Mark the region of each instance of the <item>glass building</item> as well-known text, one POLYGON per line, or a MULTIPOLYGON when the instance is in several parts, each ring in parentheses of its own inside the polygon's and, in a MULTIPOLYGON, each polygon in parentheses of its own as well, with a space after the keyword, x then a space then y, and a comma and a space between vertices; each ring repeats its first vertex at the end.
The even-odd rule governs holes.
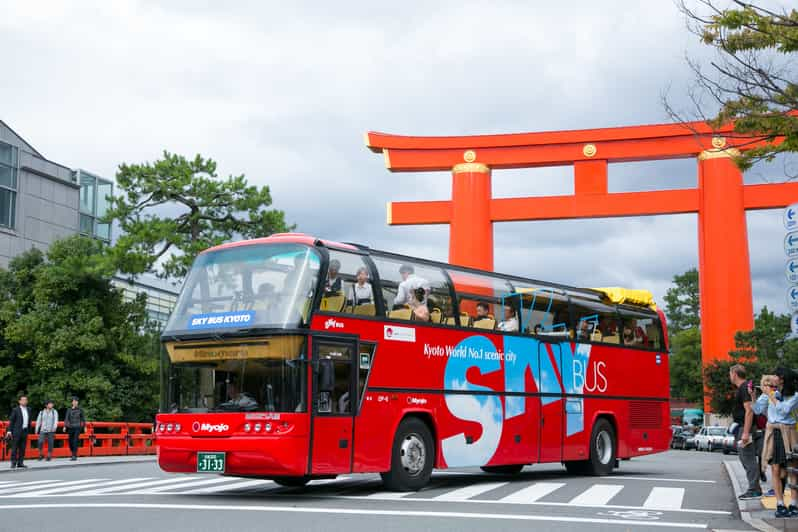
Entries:
POLYGON ((113 183, 87 171, 80 169, 76 171, 76 180, 80 186, 79 209, 80 216, 79 229, 81 234, 109 242, 111 238, 111 224, 103 220, 107 213, 110 206, 110 199, 113 194, 113 183))
POLYGON ((180 290, 168 282, 148 275, 142 275, 135 279, 131 279, 116 275, 112 280, 112 284, 123 292, 123 297, 129 301, 134 300, 140 292, 146 294, 146 308, 149 318, 157 323, 159 328, 163 329, 175 305, 180 290))

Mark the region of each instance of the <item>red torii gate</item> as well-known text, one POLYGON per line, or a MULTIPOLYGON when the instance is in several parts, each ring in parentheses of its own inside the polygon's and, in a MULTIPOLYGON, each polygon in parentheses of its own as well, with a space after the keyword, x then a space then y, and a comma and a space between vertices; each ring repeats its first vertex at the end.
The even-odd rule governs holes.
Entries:
POLYGON ((798 200, 798 183, 746 185, 732 158, 742 150, 753 148, 750 138, 734 138, 732 125, 714 130, 701 121, 685 124, 667 124, 552 132, 442 137, 412 137, 370 132, 365 137, 367 147, 384 155, 386 167, 393 172, 452 171, 452 200, 444 201, 397 202, 388 204, 388 225, 450 224, 449 262, 489 270, 493 269, 493 222, 613 217, 698 213, 699 266, 703 364, 726 357, 734 347, 734 333, 754 327, 747 231, 745 210, 780 208, 798 200), (607 163, 669 159, 698 157, 698 188, 643 192, 608 193, 607 163), (491 169, 574 166, 574 195, 492 199, 491 169))

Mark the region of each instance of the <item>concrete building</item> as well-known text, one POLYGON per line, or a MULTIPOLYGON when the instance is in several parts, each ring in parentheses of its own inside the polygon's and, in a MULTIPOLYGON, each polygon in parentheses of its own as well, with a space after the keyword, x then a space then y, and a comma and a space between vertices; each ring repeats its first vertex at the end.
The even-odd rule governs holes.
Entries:
POLYGON ((129 301, 134 300, 141 292, 147 295, 146 308, 149 318, 157 323, 159 327, 163 329, 175 305, 180 290, 168 282, 148 275, 142 275, 135 279, 131 279, 121 276, 115 276, 112 280, 112 284, 122 290, 124 298, 129 301))

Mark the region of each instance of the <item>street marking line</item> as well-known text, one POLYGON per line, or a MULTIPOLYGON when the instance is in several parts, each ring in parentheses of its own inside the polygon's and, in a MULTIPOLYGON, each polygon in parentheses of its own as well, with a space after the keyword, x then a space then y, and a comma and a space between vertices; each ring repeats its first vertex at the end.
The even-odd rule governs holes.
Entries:
POLYGON ((504 497, 497 502, 517 504, 528 504, 539 500, 549 494, 566 485, 565 483, 553 483, 539 482, 519 490, 504 497))
POLYGON ((195 487, 221 483, 225 482, 229 483, 235 480, 229 477, 219 477, 217 478, 195 480, 186 480, 185 478, 183 483, 168 484, 136 491, 124 492, 127 494, 155 494, 174 489, 179 489, 195 487))
POLYGON ((508 484, 508 482, 492 482, 490 483, 480 483, 467 486, 435 496, 429 500, 444 501, 463 501, 508 484))
POLYGON ((176 492, 173 494, 180 495, 209 494, 235 490, 247 487, 275 484, 272 480, 256 479, 254 480, 241 480, 219 486, 215 486, 195 489, 187 491, 176 492))
POLYGON ((643 506, 646 508, 657 509, 676 509, 681 508, 685 493, 685 488, 653 487, 643 506))
POLYGON ((91 479, 85 479, 73 481, 48 481, 50 484, 42 483, 35 486, 31 485, 23 486, 17 486, 10 488, 0 490, 0 495, 7 497, 12 496, 20 495, 24 493, 40 489, 55 488, 65 486, 69 486, 80 487, 79 484, 84 484, 101 481, 106 481, 111 479, 96 478, 91 479))
POLYGON ((397 492, 381 491, 361 497, 351 497, 354 498, 377 499, 378 500, 394 500, 401 499, 407 496, 411 495, 411 493, 405 492, 397 492))
POLYGON ((573 505, 596 506, 604 506, 623 489, 624 485, 595 484, 569 501, 569 504, 573 505))
POLYGON ((102 480, 76 486, 74 485, 55 487, 44 487, 44 489, 33 491, 29 491, 25 493, 8 496, 11 497, 34 497, 58 494, 71 491, 77 488, 81 490, 91 488, 110 486, 125 483, 136 480, 137 481, 149 480, 152 477, 142 477, 144 478, 118 480, 114 481, 108 481, 108 479, 100 479, 102 480))
POLYGON ((718 483, 714 480, 686 479, 667 478, 651 477, 621 476, 617 476, 613 475, 606 478, 609 480, 613 480, 617 479, 622 480, 634 480, 656 482, 670 482, 693 483, 704 483, 713 484, 718 483))
POLYGON ((17 481, 0 487, 0 489, 15 487, 21 487, 31 485, 37 485, 49 483, 60 482, 60 479, 52 479, 48 480, 29 481, 23 482, 17 481))
POLYGON ((492 514, 469 512, 412 511, 404 510, 378 510, 347 508, 313 508, 290 506, 221 505, 202 505, 123 503, 58 503, 56 504, 34 504, 0 505, 3 510, 58 509, 96 509, 113 508, 175 510, 240 511, 262 512, 355 515, 369 515, 410 517, 475 519, 582 523, 648 527, 660 527, 705 529, 708 525, 699 523, 681 522, 650 521, 626 519, 607 519, 559 516, 512 514, 492 514))
POLYGON ((80 491, 69 494, 72 496, 88 496, 101 495, 122 490, 136 489, 183 482, 194 479, 197 479, 201 477, 192 476, 194 477, 180 477, 157 481, 134 482, 135 479, 127 479, 127 484, 97 489, 93 489, 86 491, 80 491))
MULTIPOLYGON (((731 515, 733 512, 720 510, 707 510, 682 508, 678 509, 668 510, 669 512, 702 514, 717 515, 731 515)), ((641 506, 617 505, 584 505, 582 506, 604 509, 635 510, 651 510, 641 506)), ((553 502, 524 502, 523 504, 538 506, 547 506, 572 507, 571 503, 553 502)), ((336 498, 358 500, 364 500, 363 496, 328 496, 312 494, 303 494, 303 497, 330 498, 336 498)), ((485 500, 473 499, 468 501, 468 504, 506 504, 501 500, 485 500)), ((402 501, 423 502, 429 502, 430 499, 407 497, 402 497, 402 501)), ((382 497, 370 497, 374 500, 382 500, 382 497)), ((384 500, 392 500, 395 498, 389 497, 384 500)))

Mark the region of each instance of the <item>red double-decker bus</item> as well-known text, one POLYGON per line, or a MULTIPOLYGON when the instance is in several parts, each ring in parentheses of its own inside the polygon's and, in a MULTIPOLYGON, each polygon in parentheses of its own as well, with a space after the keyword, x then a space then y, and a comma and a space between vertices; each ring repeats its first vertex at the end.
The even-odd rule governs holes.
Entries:
POLYGON ((606 475, 623 459, 667 450, 669 443, 669 372, 664 318, 645 293, 615 289, 583 289, 466 268, 295 234, 282 234, 223 245, 206 250, 196 259, 162 338, 168 353, 165 401, 156 423, 159 466, 169 472, 206 472, 267 478, 292 486, 345 473, 377 472, 391 490, 416 490, 427 484, 433 468, 477 466, 488 472, 514 474, 528 464, 562 462, 570 472, 606 475))

